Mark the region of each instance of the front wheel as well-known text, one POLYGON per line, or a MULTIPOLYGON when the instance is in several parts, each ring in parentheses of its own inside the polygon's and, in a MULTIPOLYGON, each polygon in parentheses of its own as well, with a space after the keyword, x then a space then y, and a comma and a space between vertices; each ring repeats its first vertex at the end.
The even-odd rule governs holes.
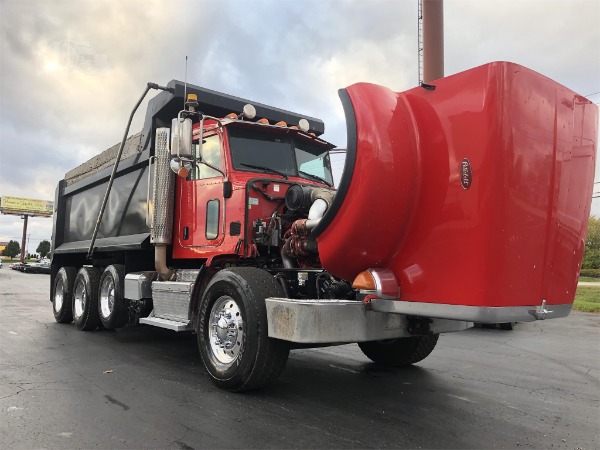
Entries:
POLYGON ((417 336, 379 341, 362 342, 358 344, 361 350, 368 358, 377 363, 395 367, 402 367, 416 363, 424 359, 432 352, 436 345, 440 334, 434 334, 432 335, 417 336))
POLYGON ((261 388, 273 382, 280 374, 284 368, 289 354, 289 347, 285 342, 268 338, 265 297, 284 297, 281 287, 270 274, 258 268, 226 268, 217 273, 208 285, 201 301, 197 328, 198 344, 202 361, 213 381, 217 386, 235 391, 243 391, 261 388))

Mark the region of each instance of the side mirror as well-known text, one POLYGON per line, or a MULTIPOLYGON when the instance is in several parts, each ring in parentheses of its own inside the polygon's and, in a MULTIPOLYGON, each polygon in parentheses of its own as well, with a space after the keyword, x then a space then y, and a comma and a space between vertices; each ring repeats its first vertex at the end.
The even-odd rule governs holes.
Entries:
POLYGON ((231 181, 227 180, 223 182, 223 195, 225 199, 231 198, 232 194, 232 185, 231 181))
POLYGON ((193 139, 192 134, 192 120, 188 118, 181 120, 177 118, 172 119, 171 138, 171 155, 177 157, 191 158, 193 155, 192 143, 193 139))

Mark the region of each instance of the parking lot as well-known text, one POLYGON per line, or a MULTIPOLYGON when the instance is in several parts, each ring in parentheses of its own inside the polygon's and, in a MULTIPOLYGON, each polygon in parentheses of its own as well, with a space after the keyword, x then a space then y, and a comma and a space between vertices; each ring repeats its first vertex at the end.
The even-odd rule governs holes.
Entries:
POLYGON ((202 368, 197 352, 195 336, 147 327, 129 327, 116 331, 79 332, 74 326, 55 324, 48 299, 49 275, 27 274, 5 269, 0 271, 0 448, 347 448, 599 448, 600 404, 600 315, 574 312, 567 319, 518 324, 513 331, 480 328, 443 336, 431 356, 412 368, 401 370, 383 368, 369 362, 355 345, 293 351, 284 373, 275 385, 265 391, 247 394, 234 394, 215 388, 202 368))

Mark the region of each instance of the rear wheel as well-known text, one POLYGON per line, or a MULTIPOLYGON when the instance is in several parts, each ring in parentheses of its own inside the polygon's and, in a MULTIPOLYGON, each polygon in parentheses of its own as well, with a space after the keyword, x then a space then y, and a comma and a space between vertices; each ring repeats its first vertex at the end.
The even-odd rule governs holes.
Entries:
POLYGON ((70 323, 73 321, 72 302, 73 288, 74 282, 77 272, 76 268, 72 267, 61 267, 58 272, 55 278, 53 288, 53 311, 55 319, 58 323, 70 323))
POLYGON ((432 352, 436 345, 440 334, 432 334, 434 335, 415 336, 379 341, 362 342, 358 344, 361 350, 368 358, 377 363, 395 367, 400 367, 410 365, 418 362, 424 359, 432 352))
POLYGON ((197 328, 198 344, 202 361, 213 381, 217 386, 236 391, 258 389, 271 383, 278 377, 284 368, 289 354, 289 347, 285 342, 268 338, 265 297, 284 297, 281 287, 270 274, 260 269, 248 267, 249 268, 233 268, 221 270, 210 282, 201 301, 197 328))
POLYGON ((85 267, 79 270, 75 279, 73 290, 73 320, 78 329, 85 331, 95 330, 100 325, 100 320, 98 310, 98 289, 100 274, 100 270, 92 267, 85 267))
POLYGON ((127 323, 128 317, 127 305, 124 298, 124 267, 121 265, 109 265, 104 271, 100 279, 99 286, 98 311, 101 323, 107 329, 113 329, 123 327, 127 323))

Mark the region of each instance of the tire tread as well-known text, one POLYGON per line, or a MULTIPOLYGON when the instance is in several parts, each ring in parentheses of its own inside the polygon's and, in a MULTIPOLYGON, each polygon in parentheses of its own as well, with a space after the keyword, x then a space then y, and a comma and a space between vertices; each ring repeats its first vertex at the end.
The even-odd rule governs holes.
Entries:
POLYGON ((358 343, 361 350, 368 358, 377 363, 395 367, 401 367, 411 365, 421 361, 431 354, 438 342, 439 334, 415 336, 405 338, 400 338, 387 342, 375 341, 358 343))

